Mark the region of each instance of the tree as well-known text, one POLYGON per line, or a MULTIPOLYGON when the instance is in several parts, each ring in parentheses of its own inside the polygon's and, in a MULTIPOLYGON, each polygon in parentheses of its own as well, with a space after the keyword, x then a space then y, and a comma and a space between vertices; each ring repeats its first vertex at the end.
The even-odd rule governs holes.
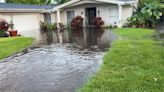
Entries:
POLYGON ((162 15, 162 11, 160 10, 164 7, 159 6, 161 5, 157 3, 145 3, 145 6, 141 9, 141 13, 143 14, 144 19, 148 22, 149 26, 156 24, 156 23, 160 18, 162 15))
POLYGON ((128 19, 130 25, 139 27, 142 26, 153 27, 159 22, 160 18, 162 15, 162 11, 164 7, 162 7, 160 3, 156 2, 150 2, 152 3, 148 2, 150 3, 144 3, 144 5, 142 7, 138 8, 137 13, 136 11, 132 17, 128 19))
POLYGON ((143 7, 145 4, 146 3, 157 3, 164 2, 164 0, 139 0, 139 4, 138 5, 139 7, 143 7))

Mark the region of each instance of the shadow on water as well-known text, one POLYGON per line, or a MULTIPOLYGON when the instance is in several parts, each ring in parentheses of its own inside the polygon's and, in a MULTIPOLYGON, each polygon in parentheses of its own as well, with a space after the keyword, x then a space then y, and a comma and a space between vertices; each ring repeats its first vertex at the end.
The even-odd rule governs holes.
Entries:
POLYGON ((94 50, 94 51, 100 49, 98 50, 102 49, 100 50, 106 50, 109 46, 110 48, 110 43, 117 38, 115 34, 109 29, 103 29, 87 28, 83 28, 82 30, 76 31, 78 30, 74 31, 76 30, 67 29, 63 31, 58 30, 56 31, 42 31, 42 40, 39 42, 44 43, 50 45, 50 44, 57 43, 69 43, 73 45, 75 47, 79 48, 81 50, 87 49, 94 50))

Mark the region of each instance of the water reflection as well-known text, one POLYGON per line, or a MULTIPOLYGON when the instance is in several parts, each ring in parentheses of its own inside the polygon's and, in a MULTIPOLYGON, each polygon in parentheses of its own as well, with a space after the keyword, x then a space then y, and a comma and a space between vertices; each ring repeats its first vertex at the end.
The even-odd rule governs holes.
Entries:
POLYGON ((46 42, 47 44, 58 43, 70 43, 76 46, 80 46, 79 45, 84 49, 88 48, 93 49, 101 48, 102 49, 107 48, 109 47, 111 42, 116 39, 116 37, 110 29, 102 29, 88 28, 84 28, 80 31, 76 31, 69 29, 62 31, 59 30, 55 31, 43 31, 42 34, 42 41, 46 42))
POLYGON ((102 63, 102 58, 104 54, 103 50, 104 48, 108 48, 110 42, 116 38, 116 36, 109 30, 104 30, 89 28, 85 28, 81 31, 75 31, 71 30, 59 31, 61 30, 53 31, 42 31, 42 42, 48 44, 52 44, 50 45, 40 44, 33 47, 35 49, 29 49, 29 48, 24 52, 14 55, 3 60, 3 61, 7 61, 5 62, 0 64, 0 92, 75 92, 75 90, 82 86, 88 79, 91 76, 97 71, 102 63), (51 43, 69 43, 67 44, 53 44, 51 43))

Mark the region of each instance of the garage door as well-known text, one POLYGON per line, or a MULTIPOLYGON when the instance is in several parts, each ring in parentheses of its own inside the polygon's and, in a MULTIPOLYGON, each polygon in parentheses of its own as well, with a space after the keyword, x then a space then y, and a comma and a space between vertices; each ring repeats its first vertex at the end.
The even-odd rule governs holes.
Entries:
POLYGON ((9 15, 3 15, 3 20, 4 18, 7 22, 11 22, 9 21, 13 20, 14 26, 15 29, 18 30, 18 33, 24 36, 29 37, 33 37, 37 39, 39 39, 37 38, 41 36, 40 35, 39 31, 40 33, 39 28, 40 28, 39 26, 39 22, 37 18, 37 15, 11 15, 13 16, 9 15))
POLYGON ((3 15, 3 18, 7 20, 8 22, 12 21, 10 20, 13 19, 13 22, 15 26, 15 30, 16 29, 20 31, 28 31, 35 30, 39 29, 39 24, 37 18, 37 16, 35 15, 12 15, 14 16, 8 15, 3 15))

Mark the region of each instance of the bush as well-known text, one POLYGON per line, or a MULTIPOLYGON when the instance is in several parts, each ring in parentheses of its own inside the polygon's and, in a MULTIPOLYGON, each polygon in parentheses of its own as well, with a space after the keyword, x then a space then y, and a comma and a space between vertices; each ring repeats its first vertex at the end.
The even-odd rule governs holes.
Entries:
POLYGON ((60 29, 62 31, 66 30, 65 29, 65 25, 63 23, 59 23, 60 29))
POLYGON ((9 35, 5 32, 7 32, 9 27, 9 23, 7 23, 4 19, 0 19, 0 37, 7 37, 9 35))
POLYGON ((143 15, 138 14, 134 14, 131 18, 128 18, 129 26, 136 27, 143 27, 144 28, 146 24, 145 23, 145 19, 141 16, 143 15))
POLYGON ((80 16, 78 16, 72 20, 71 23, 71 28, 74 30, 78 30, 82 29, 83 25, 83 18, 80 16))
POLYGON ((57 29, 57 23, 51 24, 44 22, 40 22, 40 27, 42 31, 52 31, 56 29, 57 29))
POLYGON ((94 20, 94 26, 97 27, 102 27, 104 24, 104 22, 101 17, 96 17, 94 20))
POLYGON ((163 1, 164 0, 139 0, 139 1, 138 5, 140 9, 141 8, 143 7, 145 3, 159 3, 163 1))
POLYGON ((8 24, 4 19, 0 19, 0 30, 7 31, 8 31, 9 26, 9 22, 8 24))
POLYGON ((155 26, 162 15, 162 11, 161 13, 162 8, 160 4, 158 3, 145 3, 143 7, 138 9, 138 11, 130 18, 128 20, 130 26, 141 27, 155 27, 155 26))
POLYGON ((107 25, 103 27, 107 29, 111 29, 115 26, 111 25, 107 25))
POLYGON ((1 30, 0 31, 0 37, 4 37, 6 35, 5 31, 1 30))

